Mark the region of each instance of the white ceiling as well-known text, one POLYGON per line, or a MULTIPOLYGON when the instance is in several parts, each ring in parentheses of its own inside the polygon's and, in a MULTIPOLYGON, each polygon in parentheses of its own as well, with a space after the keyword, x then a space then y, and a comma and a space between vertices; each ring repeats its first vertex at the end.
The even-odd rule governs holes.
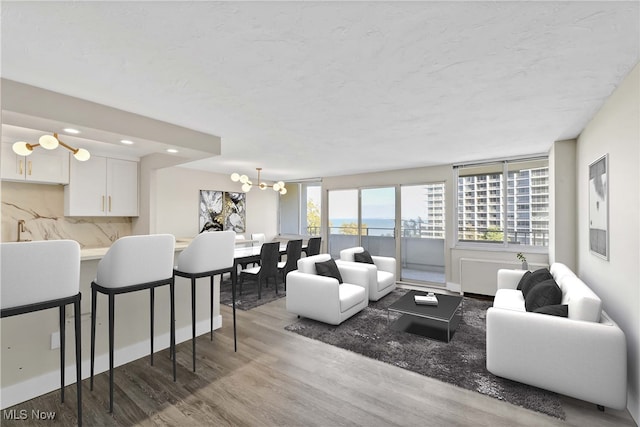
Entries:
POLYGON ((553 141, 575 137, 640 58, 640 2, 482 2, 2 2, 2 77, 95 102, 222 137, 222 156, 189 164, 217 172, 251 172, 261 166, 267 179, 289 179, 329 176, 459 162, 546 152, 553 141))

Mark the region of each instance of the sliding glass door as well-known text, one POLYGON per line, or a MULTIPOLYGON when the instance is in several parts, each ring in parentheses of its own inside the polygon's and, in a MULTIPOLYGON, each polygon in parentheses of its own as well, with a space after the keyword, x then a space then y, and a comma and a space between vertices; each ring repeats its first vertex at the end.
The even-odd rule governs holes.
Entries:
POLYGON ((445 194, 445 183, 432 183, 420 185, 401 186, 401 243, 400 247, 401 261, 400 280, 415 282, 445 283, 445 194))
POLYGON ((385 187, 383 188, 362 189, 360 195, 361 199, 360 246, 364 247, 371 255, 376 255, 394 257, 396 256, 396 242, 395 237, 396 219, 395 210, 396 203, 395 196, 395 187, 385 187))
POLYGON ((333 259, 339 259, 341 250, 360 245, 358 236, 359 226, 358 189, 351 190, 333 190, 328 192, 328 249, 333 259))

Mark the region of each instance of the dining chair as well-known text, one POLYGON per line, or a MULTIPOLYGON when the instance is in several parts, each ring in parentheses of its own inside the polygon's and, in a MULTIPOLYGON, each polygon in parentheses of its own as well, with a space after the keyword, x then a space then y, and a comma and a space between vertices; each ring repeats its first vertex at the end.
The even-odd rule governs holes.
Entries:
POLYGON ((311 237, 313 238, 309 238, 305 252, 307 256, 311 256, 320 254, 321 244, 321 237, 311 237))
POLYGON ((298 240, 292 240, 288 241, 286 251, 286 261, 282 261, 278 263, 278 272, 282 274, 285 292, 286 290, 286 276, 289 272, 297 269, 297 261, 301 258, 302 248, 302 239, 298 240))
POLYGON ((261 248, 260 255, 260 266, 243 269, 240 273, 240 281, 239 285, 240 295, 242 294, 242 289, 245 276, 250 275, 256 277, 258 288, 258 299, 261 299, 261 290, 263 278, 268 285, 268 280, 271 276, 274 278, 276 294, 278 293, 277 284, 278 265, 279 253, 279 242, 273 242, 269 243, 264 243, 261 248))
POLYGON ((96 279, 91 283, 92 295, 90 389, 93 390, 97 292, 108 295, 109 362, 109 412, 113 413, 113 371, 114 349, 114 327, 115 295, 149 289, 150 293, 150 363, 153 367, 154 343, 154 306, 155 288, 164 285, 169 285, 170 291, 170 352, 173 363, 173 380, 176 381, 175 332, 175 294, 173 270, 173 264, 175 245, 175 237, 170 234, 127 236, 116 240, 98 264, 96 279))
POLYGON ((204 232, 195 237, 185 250, 179 254, 176 265, 173 272, 174 276, 184 277, 191 280, 192 343, 193 373, 196 369, 196 278, 210 277, 210 339, 213 340, 214 277, 219 274, 222 282, 223 273, 232 271, 234 264, 235 232, 231 231, 204 232))
POLYGON ((0 297, 0 318, 30 313, 57 307, 59 308, 61 401, 64 402, 65 364, 65 326, 66 306, 72 303, 74 307, 77 407, 78 426, 82 426, 82 395, 81 352, 80 267, 80 246, 75 240, 52 240, 44 241, 2 243, 0 248, 1 278, 0 297))
POLYGON ((254 240, 253 245, 255 247, 259 247, 263 245, 261 244, 264 244, 266 239, 266 235, 263 233, 252 233, 251 236, 251 240, 254 240))

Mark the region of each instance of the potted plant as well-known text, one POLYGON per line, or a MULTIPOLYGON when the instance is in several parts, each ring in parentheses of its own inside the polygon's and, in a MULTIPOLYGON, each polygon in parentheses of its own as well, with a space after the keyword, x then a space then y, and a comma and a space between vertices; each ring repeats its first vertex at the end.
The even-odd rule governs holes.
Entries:
POLYGON ((528 270, 528 264, 526 258, 524 254, 520 252, 519 251, 516 255, 517 259, 521 261, 522 263, 522 269, 524 270, 528 270))

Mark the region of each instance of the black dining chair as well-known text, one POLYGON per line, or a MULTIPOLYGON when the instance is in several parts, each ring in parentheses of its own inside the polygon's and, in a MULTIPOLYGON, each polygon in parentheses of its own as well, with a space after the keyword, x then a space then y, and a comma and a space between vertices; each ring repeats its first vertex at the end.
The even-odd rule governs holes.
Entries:
POLYGON ((276 293, 278 292, 277 285, 278 263, 280 242, 273 242, 271 243, 264 243, 261 248, 260 255, 260 266, 245 269, 241 270, 239 288, 240 295, 242 295, 243 282, 246 275, 250 275, 257 278, 258 292, 258 299, 261 299, 261 290, 263 278, 268 285, 268 279, 273 276, 274 280, 276 293))
POLYGON ((286 254, 286 261, 282 261, 278 263, 278 272, 282 274, 284 284, 284 288, 286 292, 286 276, 289 272, 297 269, 297 261, 301 258, 302 248, 302 239, 297 240, 292 240, 288 241, 287 245, 286 254))
POLYGON ((320 254, 321 242, 321 237, 313 237, 308 240, 308 242, 307 247, 305 252, 307 256, 311 256, 320 254))

